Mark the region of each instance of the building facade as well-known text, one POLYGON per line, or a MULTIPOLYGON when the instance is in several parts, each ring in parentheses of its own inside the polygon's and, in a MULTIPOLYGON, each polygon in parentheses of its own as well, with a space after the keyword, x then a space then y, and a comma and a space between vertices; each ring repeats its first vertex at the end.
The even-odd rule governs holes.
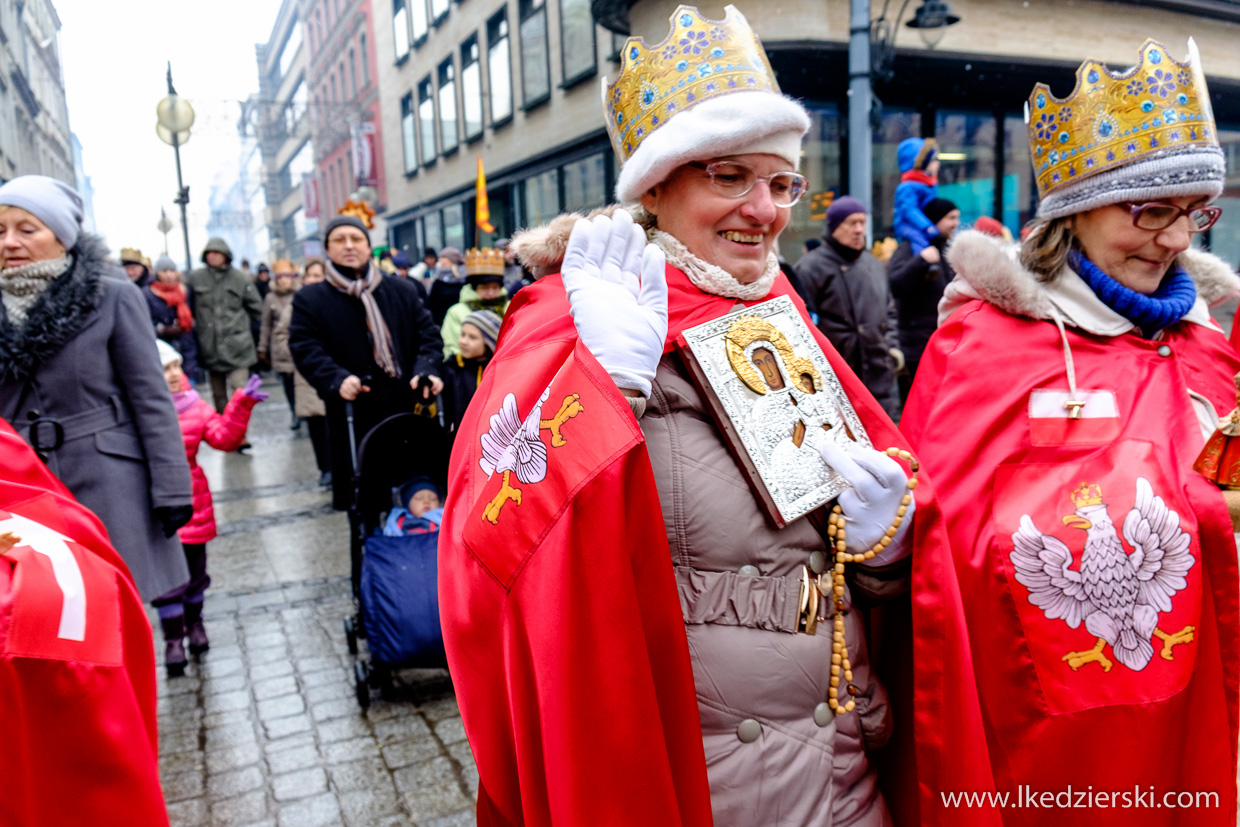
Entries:
MULTIPOLYGON (((667 36, 670 0, 375 0, 377 59, 388 113, 382 129, 391 153, 387 188, 389 240, 405 249, 491 243, 495 236, 477 234, 474 222, 475 155, 485 161, 492 223, 501 237, 564 210, 597 207, 611 200, 617 167, 605 133, 599 83, 617 72, 619 49, 629 31, 653 45, 667 36)), ((991 214, 1016 232, 1037 208, 1022 110, 1035 83, 1046 81, 1059 96, 1070 93, 1080 61, 1095 56, 1116 69, 1132 65, 1145 38, 1155 37, 1179 60, 1195 37, 1207 76, 1220 135, 1232 171, 1222 200, 1226 213, 1204 241, 1234 264, 1240 261, 1240 55, 1240 3, 1233 0, 1028 0, 954 0, 958 24, 929 33, 933 48, 903 20, 897 25, 891 76, 875 78, 872 119, 874 224, 877 236, 890 233, 892 196, 899 179, 895 147, 907 136, 936 136, 945 153, 939 192, 961 206, 965 222, 991 214)), ((814 119, 803 155, 812 194, 797 205, 781 243, 786 255, 795 261, 802 240, 819 235, 830 199, 848 190, 848 65, 849 3, 845 0, 762 0, 737 4, 762 39, 783 91, 803 101, 814 119)), ((707 18, 722 19, 723 3, 700 7, 707 18)))
POLYGON ((75 185, 74 162, 58 39, 61 24, 51 0, 3 0, 0 4, 0 183, 22 174, 44 174, 75 185))

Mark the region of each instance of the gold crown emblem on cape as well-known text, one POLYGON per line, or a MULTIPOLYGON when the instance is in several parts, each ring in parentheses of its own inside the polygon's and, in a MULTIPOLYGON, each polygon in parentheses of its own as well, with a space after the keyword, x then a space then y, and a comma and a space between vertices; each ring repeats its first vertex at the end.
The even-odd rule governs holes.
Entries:
POLYGON ((505 263, 503 251, 495 248, 474 248, 466 251, 465 256, 466 273, 470 275, 503 275, 505 271, 505 263))
POLYGON ((1077 508, 1102 504, 1103 498, 1100 485, 1096 484, 1092 484, 1082 481, 1079 487, 1071 493, 1071 499, 1077 508))
POLYGON ((1183 64, 1171 58, 1162 44, 1151 39, 1142 44, 1138 65, 1121 74, 1115 74, 1099 61, 1088 59, 1078 69, 1076 87, 1066 99, 1055 98, 1046 84, 1040 82, 1031 93, 1026 109, 1027 130, 1038 189, 1041 197, 1074 181, 1151 156, 1191 146, 1218 147, 1214 119, 1196 45, 1190 38, 1188 59, 1183 64))
POLYGON ((741 91, 767 91, 779 94, 778 84, 759 40, 742 14, 732 5, 726 6, 724 21, 706 20, 695 7, 680 5, 671 16, 671 31, 666 38, 655 46, 648 46, 642 38, 629 38, 621 51, 621 71, 615 82, 604 88, 604 105, 607 130, 617 156, 623 164, 644 140, 678 112, 689 109, 705 100, 741 91))

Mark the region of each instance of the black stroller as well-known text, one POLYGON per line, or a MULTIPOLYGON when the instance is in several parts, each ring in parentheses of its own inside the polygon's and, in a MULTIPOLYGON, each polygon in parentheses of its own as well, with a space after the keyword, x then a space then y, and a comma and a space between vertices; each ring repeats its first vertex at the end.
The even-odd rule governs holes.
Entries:
POLYGON ((367 639, 372 658, 353 663, 358 704, 368 708, 373 686, 388 694, 392 687, 392 670, 399 668, 447 668, 439 625, 435 550, 439 534, 399 537, 377 536, 387 511, 400 504, 398 492, 403 482, 417 475, 428 476, 441 491, 445 491, 450 442, 448 435, 436 420, 411 413, 397 414, 378 423, 357 445, 351 403, 346 409, 350 450, 355 463, 349 512, 352 583, 357 612, 343 621, 349 653, 358 654, 358 638, 367 639))

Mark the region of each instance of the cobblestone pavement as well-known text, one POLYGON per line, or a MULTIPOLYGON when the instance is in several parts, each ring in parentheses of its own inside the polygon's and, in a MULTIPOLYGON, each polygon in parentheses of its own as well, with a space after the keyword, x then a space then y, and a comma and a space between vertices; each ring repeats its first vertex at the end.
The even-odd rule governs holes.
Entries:
POLYGON ((327 492, 320 491, 306 430, 288 431, 289 412, 277 383, 268 382, 271 399, 257 408, 250 429, 250 456, 220 454, 204 445, 199 457, 213 486, 220 537, 207 546, 212 579, 204 614, 212 648, 180 678, 164 679, 158 631, 160 755, 161 775, 172 825, 413 825, 435 827, 472 824, 477 775, 446 671, 412 670, 398 673, 392 698, 376 697, 364 714, 358 705, 341 621, 351 613, 346 517, 331 511, 327 492))

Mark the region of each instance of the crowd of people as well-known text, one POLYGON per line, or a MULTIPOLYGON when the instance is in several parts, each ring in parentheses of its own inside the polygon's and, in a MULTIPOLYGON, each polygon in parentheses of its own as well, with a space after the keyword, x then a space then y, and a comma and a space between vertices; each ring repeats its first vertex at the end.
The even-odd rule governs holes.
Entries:
MULTIPOLYGON (((267 398, 261 373, 276 376, 295 432, 304 426, 334 507, 348 509, 360 436, 396 413, 428 417, 454 446, 446 491, 422 474, 405 481, 382 529, 391 536, 439 534, 439 611, 447 657, 479 775, 479 824, 845 825, 1039 823, 1039 813, 950 808, 944 794, 1082 788, 1212 790, 1220 806, 1193 814, 1194 824, 1235 824, 1240 672, 1240 578, 1234 533, 1240 502, 1228 488, 1226 440, 1239 431, 1240 358, 1207 310, 1240 289, 1234 269, 1191 243, 1217 221, 1226 165, 1212 128, 1166 130, 1103 164, 1097 129, 1073 126, 1031 147, 1041 205, 1020 240, 991 218, 962 230, 960 208, 939 194, 936 141, 913 137, 900 144, 894 250, 870 251, 870 213, 860 199, 842 195, 829 204, 823 233, 790 268, 779 257, 779 238, 809 183, 798 171, 809 115, 781 93, 744 18, 732 7, 721 22, 681 6, 670 37, 711 28, 725 70, 682 78, 662 121, 648 119, 637 56, 605 92, 605 114, 620 165, 615 206, 564 216, 483 249, 389 250, 352 214, 325 222, 322 259, 236 266, 226 241, 210 238, 191 273, 127 247, 115 256, 82 227, 82 199, 63 182, 25 175, 0 186, 0 436, 10 474, 0 475, 0 554, 30 576, 24 582, 0 565, 0 592, 46 593, 52 581, 23 550, 66 536, 79 567, 128 572, 106 596, 126 615, 123 665, 110 674, 121 727, 154 746, 149 642, 132 639, 138 600, 154 606, 163 632, 165 674, 174 679, 211 648, 203 616, 216 523, 199 445, 244 453, 250 412, 267 398), (842 479, 842 494, 803 519, 774 521, 709 389, 681 348, 688 330, 775 299, 789 302, 821 362, 796 353, 773 325, 734 348, 762 394, 784 394, 789 455, 842 479), (855 416, 839 430, 811 413, 827 373, 855 416)), ((1068 104, 1036 88, 1030 106, 1123 119, 1117 75, 1093 82, 1068 104)), ((1199 67, 1185 66, 1176 123, 1210 118, 1199 67)), ((129 768, 141 805, 150 806, 153 750, 129 768)), ((117 746, 116 727, 93 723, 81 735, 100 755, 117 746)), ((22 698, 28 673, 4 665, 0 697, 22 698)), ((1141 47, 1141 66, 1174 60, 1152 40, 1141 47)), ((1091 811, 1090 823, 1125 823, 1114 809, 1091 811)), ((1177 813, 1153 810, 1143 823, 1174 824, 1177 813)))

